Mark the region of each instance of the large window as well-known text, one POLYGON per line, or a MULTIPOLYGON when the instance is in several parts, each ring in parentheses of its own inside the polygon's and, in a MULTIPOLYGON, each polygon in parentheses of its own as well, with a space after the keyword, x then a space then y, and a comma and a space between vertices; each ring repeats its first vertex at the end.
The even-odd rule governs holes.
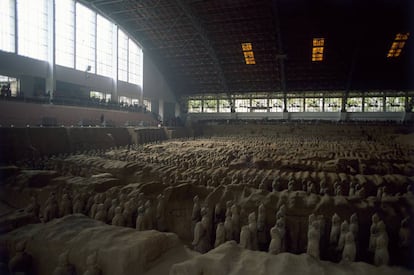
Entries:
POLYGON ((217 112, 217 100, 213 97, 209 98, 205 98, 203 101, 203 112, 210 113, 217 112))
POLYGON ((74 0, 59 0, 55 2, 55 38, 56 64, 72 68, 74 68, 75 50, 74 40, 75 36, 74 28, 75 24, 75 4, 74 0))
POLYGON ((14 0, 0 0, 0 16, 1 20, 0 29, 0 50, 11 52, 15 52, 15 11, 14 0))
POLYGON ((305 111, 308 112, 322 112, 322 108, 323 100, 322 98, 306 98, 305 101, 305 111))
POLYGON ((113 46, 114 48, 113 42, 114 38, 113 36, 114 24, 98 14, 97 19, 97 73, 109 77, 114 77, 113 68, 113 46))
POLYGON ((249 112, 250 110, 250 99, 235 99, 235 106, 236 112, 249 112))
POLYGON ((144 99, 143 101, 143 105, 144 105, 147 111, 151 111, 151 100, 147 99, 144 99))
MULTIPOLYGON (((46 61, 48 57, 48 6, 49 0, 17 0, 18 22, 18 54, 46 61)), ((3 23, 3 17, 2 19, 2 25, 3 23)))
POLYGON ((122 30, 118 29, 118 79, 122 81, 128 81, 128 37, 122 30))
POLYGON ((270 112, 283 112, 283 99, 279 99, 280 98, 276 99, 271 99, 269 100, 269 104, 270 112))
POLYGON ((96 24, 96 13, 91 10, 80 3, 76 3, 76 69, 83 71, 87 71, 91 73, 95 73, 96 71, 95 63, 96 57, 96 38, 95 34, 96 24))
POLYGON ((325 112, 337 112, 341 110, 342 100, 342 98, 325 98, 324 109, 325 112))
POLYGON ((382 112, 383 110, 383 97, 367 97, 365 98, 365 102, 364 111, 367 112, 382 112))
POLYGON ((362 112, 362 97, 350 97, 352 98, 347 98, 347 111, 350 112, 362 112))
POLYGON ((223 113, 227 113, 231 112, 231 110, 229 100, 225 99, 219 99, 219 112, 223 113))
POLYGON ((135 42, 130 39, 129 38, 128 51, 129 49, 128 56, 129 62, 128 67, 129 71, 128 78, 128 82, 135 84, 136 84, 142 87, 142 50, 135 42))
POLYGON ((303 112, 303 98, 290 98, 287 100, 288 110, 290 112, 303 112))
POLYGON ((267 99, 265 98, 261 99, 252 99, 252 104, 251 108, 252 112, 267 112, 268 108, 267 103, 267 99))
POLYGON ((386 97, 386 111, 389 112, 401 112, 405 110, 405 97, 401 96, 399 97, 395 97, 386 97))
POLYGON ((201 107, 201 103, 202 101, 198 99, 192 99, 188 100, 188 112, 191 113, 201 113, 202 108, 201 107))

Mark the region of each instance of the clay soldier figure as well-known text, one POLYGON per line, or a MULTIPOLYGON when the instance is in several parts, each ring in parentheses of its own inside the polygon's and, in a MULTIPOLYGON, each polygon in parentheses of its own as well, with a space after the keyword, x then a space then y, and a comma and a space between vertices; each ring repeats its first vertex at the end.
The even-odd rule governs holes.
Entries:
POLYGON ((378 234, 378 230, 377 226, 380 219, 377 213, 374 213, 372 217, 372 221, 370 229, 370 233, 369 246, 368 250, 371 252, 375 252, 376 238, 378 234))
POLYGON ((384 265, 388 265, 389 261, 389 257, 388 246, 389 240, 388 236, 384 222, 380 220, 377 224, 377 235, 375 239, 375 247, 374 260, 374 264, 378 266, 384 265))
POLYGON ((146 230, 150 230, 153 229, 153 218, 154 216, 152 206, 150 201, 148 199, 145 203, 145 210, 144 212, 146 225, 145 226, 146 230))
POLYGON ((68 194, 64 193, 62 197, 62 200, 59 207, 60 214, 59 216, 61 217, 72 214, 72 203, 70 199, 69 198, 68 194))
POLYGON ((349 231, 349 225, 347 221, 345 220, 344 220, 341 225, 340 230, 340 234, 338 244, 337 250, 342 251, 344 247, 345 241, 345 237, 346 235, 349 231))
POLYGON ((44 222, 47 222, 58 217, 59 211, 58 207, 58 203, 56 199, 54 191, 53 193, 52 191, 47 201, 46 202, 46 206, 44 210, 44 222))
POLYGON ((194 239, 192 243, 194 250, 195 250, 201 253, 205 253, 209 251, 210 249, 210 237, 208 233, 208 228, 209 224, 208 220, 207 215, 204 215, 201 220, 201 221, 196 224, 194 231, 194 239))
POLYGON ((233 238, 231 238, 237 242, 239 241, 240 233, 240 218, 238 210, 238 208, 236 205, 232 205, 231 210, 232 215, 231 215, 233 234, 233 238))
POLYGON ((411 234, 409 224, 409 217, 405 217, 401 222, 401 226, 399 230, 399 247, 404 247, 402 248, 409 247, 410 247, 411 241, 411 234))
POLYGON ((217 247, 225 242, 225 233, 224 224, 222 222, 217 225, 216 234, 216 238, 215 242, 214 247, 217 247))
POLYGON ((256 216, 254 212, 253 212, 248 215, 249 226, 248 224, 251 235, 251 239, 250 237, 251 244, 250 246, 251 250, 257 250, 258 248, 258 244, 257 227, 256 216))
POLYGON ((268 252, 271 254, 278 254, 282 252, 282 238, 280 233, 279 230, 275 224, 274 228, 273 226, 270 231, 271 241, 269 245, 268 252))
POLYGON ((192 218, 191 216, 192 222, 192 230, 194 233, 194 228, 197 223, 197 222, 201 221, 201 208, 199 200, 199 197, 196 195, 193 199, 193 204, 194 202, 192 213, 192 218))
POLYGON ((113 219, 112 220, 112 225, 119 226, 125 226, 126 222, 125 223, 125 219, 122 213, 122 208, 118 206, 118 207, 115 208, 115 214, 113 219))
POLYGON ((340 233, 340 217, 335 213, 332 217, 332 223, 330 235, 330 244, 335 245, 339 242, 338 241, 340 233))
POLYGON ((224 221, 225 237, 226 241, 229 241, 233 239, 233 231, 234 233, 233 227, 231 214, 230 212, 227 216, 226 214, 225 223, 224 221))
POLYGON ((345 236, 345 241, 344 248, 342 254, 342 261, 354 262, 355 261, 356 253, 356 246, 354 236, 352 232, 348 232, 345 236))
POLYGON ((115 214, 115 210, 118 205, 118 200, 116 199, 112 199, 110 208, 109 209, 107 213, 107 220, 110 224, 115 214))
POLYGON ((75 267, 71 264, 69 262, 68 256, 68 252, 63 252, 59 257, 59 261, 58 265, 55 269, 53 273, 53 275, 76 275, 76 271, 75 267))
POLYGON ((94 218, 96 220, 106 223, 107 214, 105 208, 104 204, 99 204, 97 208, 97 212, 94 218))
POLYGON ((73 213, 84 213, 85 203, 84 199, 82 195, 83 194, 77 194, 79 195, 75 196, 73 206, 73 213))
POLYGON ((158 231, 162 231, 161 232, 166 230, 165 210, 165 200, 163 195, 161 194, 160 193, 157 197, 158 202, 156 210, 156 219, 157 227, 158 231))
POLYGON ((32 195, 30 204, 25 208, 26 213, 32 214, 35 217, 36 221, 39 219, 40 206, 38 202, 36 197, 32 195))
POLYGON ((320 255, 320 250, 319 246, 320 238, 320 232, 319 225, 318 221, 313 221, 311 225, 309 226, 308 233, 307 254, 317 259, 319 259, 320 255))
POLYGON ((142 231, 146 229, 145 226, 146 225, 145 218, 145 211, 144 206, 140 206, 139 208, 138 206, 138 213, 136 221, 136 228, 138 231, 142 231))
POLYGON ((95 252, 87 257, 87 263, 86 261, 87 267, 87 268, 83 275, 102 275, 102 271, 97 264, 97 253, 95 252))
POLYGON ((240 246, 243 248, 247 249, 251 249, 251 233, 248 225, 246 225, 241 228, 240 237, 240 246))
POLYGON ((8 264, 10 274, 30 274, 32 263, 32 256, 25 252, 26 243, 23 241, 16 244, 16 254, 11 259, 8 264))

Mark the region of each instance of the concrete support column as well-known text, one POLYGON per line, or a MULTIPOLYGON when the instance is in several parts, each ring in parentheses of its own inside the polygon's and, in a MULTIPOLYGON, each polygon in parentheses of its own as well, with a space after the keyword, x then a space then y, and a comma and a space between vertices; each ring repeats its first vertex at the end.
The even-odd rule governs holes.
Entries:
POLYGON ((50 95, 50 100, 53 99, 54 93, 56 89, 55 68, 55 38, 54 34, 55 32, 54 27, 55 29, 55 24, 54 20, 55 16, 54 1, 52 0, 48 0, 48 23, 49 27, 48 36, 48 67, 46 81, 45 89, 46 87, 45 93, 50 95))
POLYGON ((163 99, 159 99, 158 114, 163 122, 164 119, 164 101, 163 99))

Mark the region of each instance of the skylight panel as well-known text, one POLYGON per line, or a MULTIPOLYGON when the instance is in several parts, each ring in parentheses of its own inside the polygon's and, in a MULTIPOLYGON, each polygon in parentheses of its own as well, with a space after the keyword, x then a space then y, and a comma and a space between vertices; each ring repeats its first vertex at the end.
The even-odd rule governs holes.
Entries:
POLYGON ((245 63, 248 65, 256 64, 253 51, 252 48, 252 44, 248 42, 249 43, 243 43, 241 44, 243 52, 244 57, 245 59, 245 63))
POLYGON ((388 52, 387 57, 388 58, 395 58, 400 56, 404 47, 409 36, 409 33, 397 33, 393 42, 388 52))
POLYGON ((312 61, 314 62, 318 62, 323 61, 323 59, 325 40, 324 38, 313 38, 312 57, 312 61))

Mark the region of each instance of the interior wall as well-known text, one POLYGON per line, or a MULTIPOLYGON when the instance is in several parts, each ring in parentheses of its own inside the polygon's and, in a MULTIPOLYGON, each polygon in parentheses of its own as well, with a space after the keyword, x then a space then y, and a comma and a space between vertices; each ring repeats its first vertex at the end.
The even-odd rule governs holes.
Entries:
POLYGON ((168 102, 176 102, 176 99, 165 78, 159 70, 151 59, 151 58, 144 54, 143 63, 143 68, 144 70, 143 75, 144 97, 150 99, 159 99, 161 98, 168 102))
MULTIPOLYGON (((48 74, 48 64, 47 62, 26 57, 11 53, 0 51, 0 75, 4 75, 17 78, 20 80, 20 90, 23 91, 25 96, 35 96, 39 87, 37 78, 46 78, 48 74)), ((87 73, 73 69, 57 65, 55 67, 55 80, 61 82, 72 84, 78 87, 77 91, 81 90, 84 91, 93 90, 110 93, 114 94, 115 89, 114 80, 111 78, 95 74, 87 73)), ((118 81, 117 92, 117 96, 127 96, 127 97, 139 99, 142 92, 142 90, 140 86, 126 82, 118 81)), ((68 96, 76 96, 76 94, 71 94, 68 96)), ((83 94, 78 97, 83 97, 86 95, 83 94)), ((117 100, 114 96, 112 100, 117 100)))

